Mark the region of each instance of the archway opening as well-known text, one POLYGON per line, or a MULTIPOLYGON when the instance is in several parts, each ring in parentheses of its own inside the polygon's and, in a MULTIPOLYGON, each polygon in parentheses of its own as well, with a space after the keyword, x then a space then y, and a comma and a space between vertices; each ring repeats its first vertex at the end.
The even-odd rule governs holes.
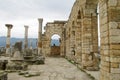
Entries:
POLYGON ((51 38, 51 45, 50 43, 51 47, 51 56, 59 56, 60 54, 60 47, 61 39, 59 35, 58 34, 54 34, 51 38))

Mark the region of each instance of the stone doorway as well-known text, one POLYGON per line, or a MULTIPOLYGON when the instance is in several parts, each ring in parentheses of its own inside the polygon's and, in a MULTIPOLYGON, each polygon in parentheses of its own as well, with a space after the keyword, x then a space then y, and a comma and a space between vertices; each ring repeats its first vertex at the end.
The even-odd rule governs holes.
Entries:
POLYGON ((51 56, 60 56, 60 45, 61 39, 59 35, 58 34, 54 34, 51 38, 51 53, 50 51, 51 56))

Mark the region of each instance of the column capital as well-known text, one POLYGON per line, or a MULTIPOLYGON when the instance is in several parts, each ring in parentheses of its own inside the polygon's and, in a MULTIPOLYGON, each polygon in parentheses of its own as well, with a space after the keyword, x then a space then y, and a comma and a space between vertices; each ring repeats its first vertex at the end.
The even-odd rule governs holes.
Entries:
POLYGON ((13 25, 11 24, 5 24, 6 27, 12 29, 13 25))
POLYGON ((24 25, 25 28, 29 28, 29 26, 28 25, 24 25))
POLYGON ((43 18, 38 18, 39 23, 40 22, 43 22, 43 18))

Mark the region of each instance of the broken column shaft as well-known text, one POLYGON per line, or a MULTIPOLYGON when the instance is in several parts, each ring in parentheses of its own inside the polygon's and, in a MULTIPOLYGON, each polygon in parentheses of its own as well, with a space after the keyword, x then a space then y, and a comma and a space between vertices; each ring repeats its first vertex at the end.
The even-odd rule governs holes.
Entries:
POLYGON ((38 31, 38 55, 41 55, 42 53, 42 25, 43 19, 41 18, 38 19, 39 24, 38 31))
POLYGON ((25 26, 25 33, 24 37, 25 35, 24 39, 25 37, 24 44, 24 49, 27 49, 28 47, 28 29, 29 27, 25 25, 24 28, 25 26))
POLYGON ((7 28, 8 29, 7 32, 6 45, 6 54, 9 55, 10 55, 10 42, 11 30, 13 26, 12 24, 5 24, 5 25, 7 28))

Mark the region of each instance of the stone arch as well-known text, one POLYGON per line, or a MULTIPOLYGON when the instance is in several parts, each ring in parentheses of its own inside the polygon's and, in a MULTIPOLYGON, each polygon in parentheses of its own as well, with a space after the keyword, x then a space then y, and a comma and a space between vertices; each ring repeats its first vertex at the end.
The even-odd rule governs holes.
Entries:
POLYGON ((50 52, 51 56, 60 56, 61 50, 60 48, 61 44, 61 37, 57 34, 55 34, 51 36, 51 42, 50 40, 51 44, 51 51, 50 52), (52 42, 55 41, 55 43, 52 42))
MULTIPOLYGON (((120 50, 118 47, 120 47, 120 27, 119 29, 120 23, 120 8, 119 10, 120 5, 119 0, 76 0, 76 1, 72 9, 71 16, 70 14, 70 19, 69 19, 67 27, 69 27, 70 30, 71 28, 70 22, 72 24, 73 19, 75 22, 75 23, 78 22, 83 21, 81 22, 82 32, 82 62, 83 68, 86 68, 87 70, 87 66, 90 70, 91 66, 87 64, 94 64, 97 62, 95 61, 89 62, 89 55, 91 56, 96 53, 98 52, 98 43, 97 36, 98 38, 97 31, 97 15, 96 11, 98 3, 99 3, 100 7, 100 25, 101 43, 101 52, 100 50, 101 57, 101 65, 100 69, 101 73, 100 76, 101 76, 100 80, 119 80, 120 78, 120 70, 119 63, 120 65, 120 58, 118 54, 119 54, 120 50), (83 13, 81 17, 81 20, 77 20, 75 21, 76 17, 75 15, 79 14, 75 11, 78 11, 78 7, 79 9, 80 7, 83 9, 83 13)), ((91 60, 95 59, 95 57, 94 55, 91 59, 91 60)), ((72 58, 74 56, 70 56, 71 60, 72 58)), ((70 47, 68 47, 69 49, 67 50, 70 50, 70 47)), ((71 35, 72 33, 68 34, 71 35)), ((66 40, 69 41, 69 40, 70 39, 66 40)), ((94 65, 93 67, 95 67, 94 65)))
MULTIPOLYGON (((53 21, 55 22, 51 22, 46 24, 46 29, 45 27, 46 31, 45 34, 46 42, 46 46, 44 50, 46 49, 46 51, 45 51, 47 56, 48 56, 52 55, 50 53, 51 48, 50 50, 51 45, 50 47, 50 45, 51 37, 55 34, 59 35, 61 39, 60 50, 60 55, 63 56, 64 56, 64 49, 63 48, 64 44, 61 44, 64 42, 64 38, 63 34, 64 30, 64 26, 66 22, 67 21, 53 21)), ((43 51, 43 53, 44 53, 44 52, 43 51)))
MULTIPOLYGON (((80 3, 79 5, 81 5, 83 12, 82 17, 81 21, 82 19, 81 25, 82 23, 82 34, 81 32, 82 38, 82 64, 83 68, 85 68, 89 70, 90 69, 97 70, 95 69, 99 66, 95 65, 98 63, 97 57, 93 56, 96 55, 98 52, 98 34, 97 15, 96 11, 98 2, 97 0, 86 0, 85 2, 84 0, 84 5, 80 3), (91 57, 93 58, 90 58, 91 57)), ((82 0, 79 1, 82 2, 82 0)))

